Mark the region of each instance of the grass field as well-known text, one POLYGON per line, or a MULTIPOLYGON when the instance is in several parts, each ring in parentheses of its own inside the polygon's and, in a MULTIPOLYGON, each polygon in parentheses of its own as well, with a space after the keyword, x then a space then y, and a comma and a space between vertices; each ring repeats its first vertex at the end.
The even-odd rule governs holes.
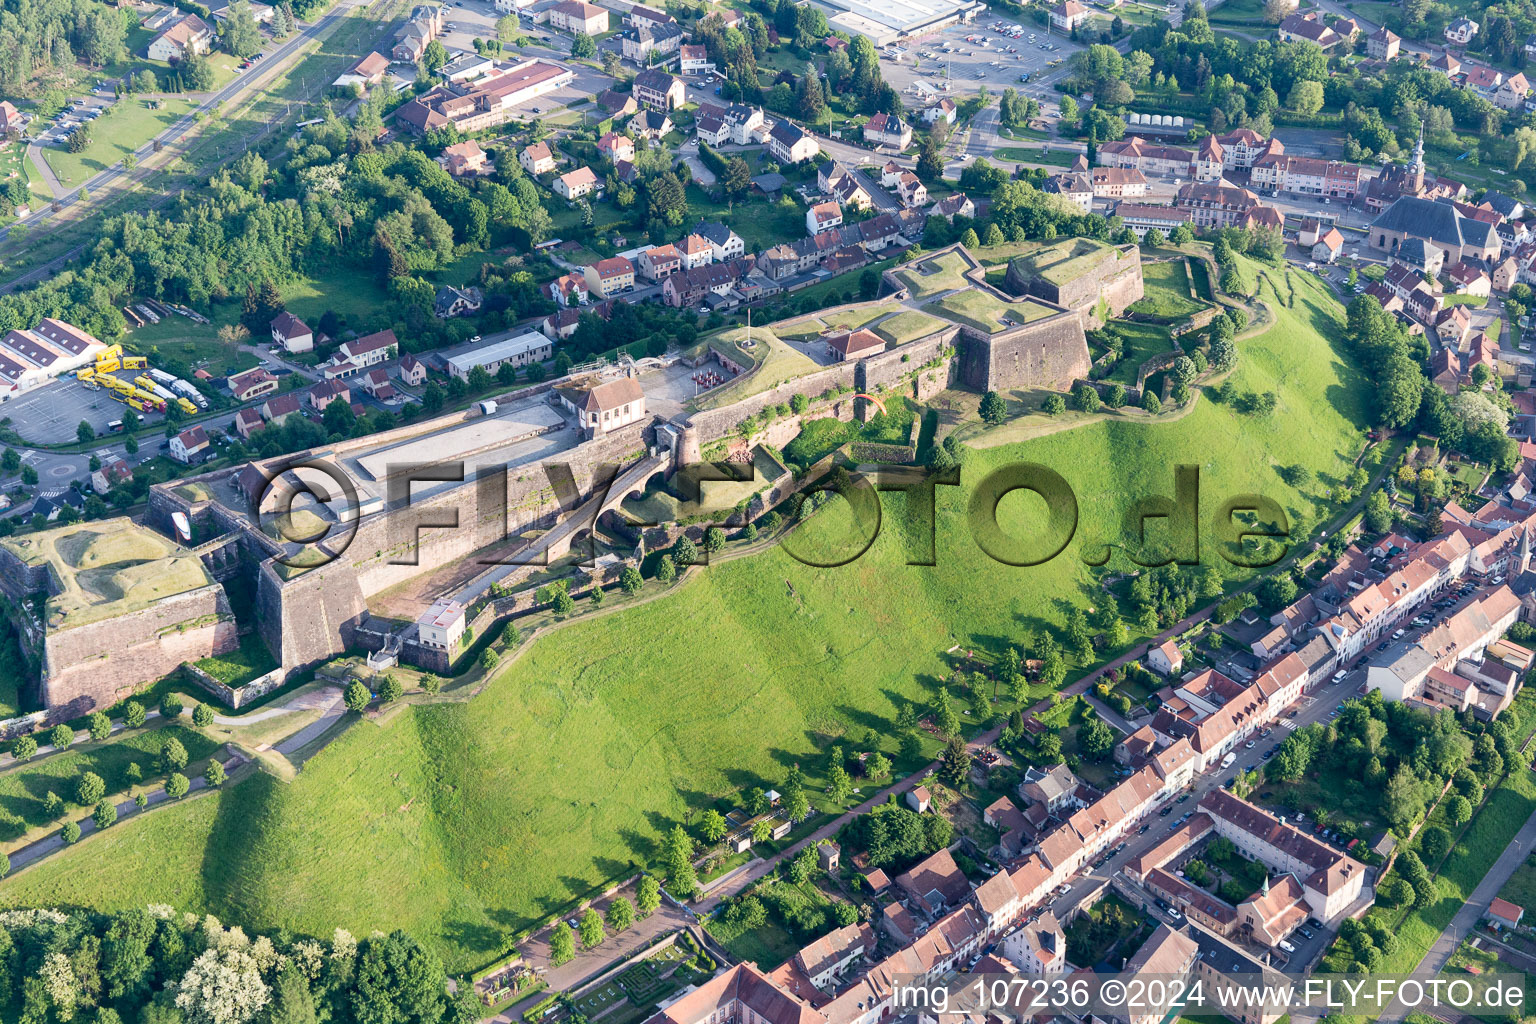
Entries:
POLYGON ((1151 262, 1143 264, 1144 297, 1130 306, 1130 311, 1169 319, 1189 316, 1203 308, 1202 304, 1191 298, 1189 281, 1183 260, 1165 262, 1151 262))
POLYGON ((1048 151, 1042 148, 1028 147, 1005 147, 997 149, 995 156, 999 159, 1038 164, 1070 167, 1078 154, 1063 150, 1054 150, 1048 151))
MULTIPOLYGON (((1360 444, 1367 381, 1326 340, 1339 335, 1343 311, 1313 278, 1296 275, 1294 307, 1279 307, 1271 330, 1241 343, 1236 386, 1279 396, 1273 416, 1243 417, 1217 402, 1201 401, 1180 419, 1151 423, 1114 419, 968 453, 963 480, 972 484, 995 468, 1028 460, 1057 468, 1075 490, 1080 519, 1075 537, 1058 557, 1028 568, 1009 567, 984 555, 971 535, 965 487, 940 488, 934 534, 921 528, 903 493, 883 494, 884 526, 864 556, 833 570, 805 565, 790 554, 847 526, 847 501, 830 503, 791 544, 695 572, 658 600, 559 628, 507 660, 481 696, 467 703, 414 706, 379 724, 358 721, 310 760, 292 784, 259 773, 220 794, 143 816, 0 882, 0 905, 83 904, 112 910, 161 900, 258 931, 283 926, 312 934, 403 927, 440 952, 451 970, 473 969, 499 956, 513 935, 656 855, 658 836, 692 809, 735 798, 743 786, 781 784, 790 763, 801 763, 819 803, 826 746, 897 751, 897 709, 906 700, 927 701, 950 669, 943 652, 958 642, 996 653, 1023 630, 1060 629, 1069 608, 1091 604, 1102 592, 1081 555, 1118 533, 1128 500, 1171 491, 1175 464, 1200 465, 1203 516, 1235 493, 1265 493, 1308 532, 1333 511, 1320 494, 1347 471, 1360 444), (1300 463, 1314 472, 1305 493, 1285 485, 1272 467, 1300 463), (935 535, 937 566, 910 566, 935 535)), ((1022 540, 1033 536, 1032 496, 1014 492, 998 505, 1001 523, 1022 540)))
POLYGON ((891 344, 902 344, 926 336, 944 328, 945 324, 938 319, 916 311, 904 311, 877 323, 871 330, 891 344))
POLYGON ((950 252, 934 258, 913 263, 897 272, 896 276, 909 290, 914 300, 920 301, 943 292, 965 287, 966 283, 963 273, 968 269, 968 263, 958 253, 950 252))
POLYGON ((152 109, 148 100, 131 96, 118 100, 109 113, 91 124, 92 141, 80 153, 71 153, 61 145, 43 146, 44 158, 62 182, 70 186, 79 186, 93 176, 121 161, 125 156, 143 146, 197 106, 196 101, 182 96, 171 96, 158 101, 160 109, 152 109))
POLYGON ((239 686, 277 667, 276 663, 257 632, 253 630, 240 638, 240 645, 235 651, 202 659, 194 664, 217 680, 230 686, 239 686))
POLYGON ((1028 323, 1058 312, 1031 300, 1005 302, 987 292, 972 289, 951 293, 929 305, 930 309, 941 310, 950 319, 966 323, 993 334, 1000 333, 1009 328, 1000 319, 1006 317, 1018 323, 1028 323))
POLYGON ((1175 347, 1168 328, 1157 324, 1141 322, 1116 321, 1115 326, 1125 342, 1125 349, 1121 359, 1106 379, 1134 385, 1141 364, 1152 357, 1170 352, 1175 347))

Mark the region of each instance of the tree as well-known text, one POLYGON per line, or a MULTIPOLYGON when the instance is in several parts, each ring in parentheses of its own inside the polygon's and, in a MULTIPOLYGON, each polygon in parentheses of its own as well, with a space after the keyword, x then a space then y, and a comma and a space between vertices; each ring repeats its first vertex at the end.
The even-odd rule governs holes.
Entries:
POLYGON ((89 421, 83 420, 77 425, 77 440, 81 443, 89 443, 95 439, 96 433, 89 421))
POLYGON ((215 758, 210 760, 204 775, 204 779, 210 788, 218 788, 226 781, 227 777, 223 764, 215 758))
POLYGON ((243 59, 249 57, 259 51, 262 45, 260 31, 248 3, 243 0, 237 0, 228 7, 227 16, 220 27, 221 44, 226 51, 236 57, 243 59))
POLYGON ((1074 407, 1080 411, 1087 413, 1096 413, 1100 407, 1100 397, 1098 391, 1091 385, 1084 381, 1075 386, 1072 393, 1074 407))
POLYGON ((15 739, 11 746, 12 756, 18 761, 26 762, 36 755, 38 747, 36 739, 28 734, 15 739))
POLYGON ((971 768, 972 756, 964 740, 958 736, 953 736, 946 745, 939 768, 939 776, 950 786, 957 789, 964 785, 971 768))
POLYGON ((283 969, 274 982, 271 1000, 262 1024, 317 1024, 319 1019, 312 990, 301 969, 290 961, 283 969))
POLYGON ((1324 101, 1324 91, 1322 83, 1306 80, 1298 80, 1292 86, 1287 101, 1287 106, 1306 117, 1321 111, 1324 101))
POLYGON ((388 704, 399 700, 403 695, 403 683, 392 673, 386 673, 382 679, 380 685, 379 696, 382 702, 388 704))
POLYGON ((94 711, 87 718, 87 728, 92 740, 99 742, 109 737, 112 728, 110 718, 104 713, 100 711, 94 711))
POLYGON ((885 755, 877 751, 870 755, 865 764, 865 771, 869 778, 876 781, 882 781, 889 777, 891 770, 891 763, 885 755))
POLYGON ((595 908, 589 906, 584 912, 579 921, 579 932, 583 947, 588 950, 594 948, 602 943, 606 937, 602 918, 595 908))
POLYGON ((582 32, 576 32, 573 37, 570 53, 573 58, 580 59, 588 59, 594 57, 597 52, 596 44, 590 35, 582 32))
POLYGON ((659 907, 660 901, 660 884, 657 878, 650 875, 642 877, 637 888, 636 905, 638 916, 642 919, 647 917, 659 907))
POLYGON ((67 845, 71 845, 78 841, 81 835, 81 829, 79 823, 73 820, 70 820, 65 822, 60 831, 61 840, 67 845))
POLYGON ((692 862, 693 842, 681 825, 676 825, 663 839, 663 863, 666 869, 669 885, 679 898, 690 898, 699 886, 692 862))
POLYGON ((575 958, 575 937, 569 926, 563 920, 557 922, 551 931, 549 942, 549 953, 551 966, 563 965, 575 958))
POLYGON ((115 803, 110 800, 101 800, 95 807, 92 817, 97 829, 102 831, 114 824, 117 820, 118 814, 115 803))
POLYGON ((931 707, 931 715, 933 723, 944 736, 956 736, 960 732, 961 726, 958 714, 953 707, 947 690, 941 688, 936 695, 931 707))
POLYGON ((360 713, 367 708, 372 699, 372 695, 368 688, 361 680, 353 679, 344 690, 343 697, 345 707, 351 711, 360 713))
POLYGON ((627 594, 632 596, 638 593, 643 585, 643 579, 637 566, 629 565, 622 571, 620 583, 621 587, 627 594))
POLYGON ((1046 397, 1042 404, 1042 412, 1048 415, 1057 415, 1065 410, 1065 401, 1060 394, 1052 393, 1046 397))
POLYGON ((1374 534, 1383 534, 1392 527, 1392 516, 1389 501, 1384 491, 1378 489, 1371 494, 1366 503, 1364 514, 1364 524, 1368 532, 1374 534))
POLYGON ((187 751, 180 741, 173 737, 164 741, 161 746, 158 757, 158 766, 160 771, 164 773, 178 772, 185 768, 189 760, 187 751))
POLYGON ((727 824, 723 816, 716 809, 707 809, 701 817, 700 822, 700 834, 707 843, 718 843, 725 835, 728 830, 727 824))
POLYGON ((76 802, 83 806, 87 806, 98 802, 105 795, 105 784, 103 779, 93 772, 87 771, 81 775, 77 781, 75 793, 76 802))
POLYGON ((1162 403, 1155 391, 1148 387, 1143 393, 1141 404, 1142 409, 1150 414, 1155 415, 1160 414, 1162 407, 1162 403))
POLYGON ((634 906, 627 897, 621 895, 614 898, 608 908, 606 917, 607 925, 615 932, 620 932, 631 926, 635 919, 635 910, 634 906))
POLYGON ((172 721, 179 717, 184 708, 184 704, 180 696, 174 693, 168 693, 162 697, 159 708, 162 719, 172 721))
POLYGON ((1447 819, 1455 826, 1459 827, 1464 825, 1471 820, 1473 809, 1471 802, 1464 796, 1458 794, 1448 798, 1446 802, 1447 819))
POLYGON ((988 391, 982 398, 978 411, 982 420, 990 425, 998 425, 1005 421, 1007 417, 1006 405, 1000 394, 995 391, 988 391))
POLYGON ((75 734, 71 727, 61 724, 53 727, 49 732, 49 741, 55 750, 63 750, 67 748, 74 742, 75 734))
POLYGON ((1078 738, 1079 746, 1084 755, 1095 761, 1101 760, 1110 753, 1114 745, 1114 734, 1107 724, 1095 716, 1081 727, 1078 738))
POLYGON ((980 243, 974 228, 966 228, 962 234, 960 240, 960 244, 967 249, 975 249, 980 247, 980 243))
POLYGON ((210 705, 205 702, 199 704, 193 709, 192 718, 193 724, 200 728, 205 728, 212 724, 214 719, 214 712, 210 705))
POLYGON ((711 526, 706 531, 704 539, 704 549, 711 554, 720 552, 725 545, 726 539, 724 530, 717 526, 711 526))
POLYGON ((675 562, 670 554, 661 556, 658 562, 655 577, 660 583, 669 584, 676 580, 677 572, 675 562))
POLYGON ((164 789, 168 796, 173 799, 178 799, 186 795, 189 790, 189 780, 183 775, 179 773, 173 773, 167 777, 164 789))

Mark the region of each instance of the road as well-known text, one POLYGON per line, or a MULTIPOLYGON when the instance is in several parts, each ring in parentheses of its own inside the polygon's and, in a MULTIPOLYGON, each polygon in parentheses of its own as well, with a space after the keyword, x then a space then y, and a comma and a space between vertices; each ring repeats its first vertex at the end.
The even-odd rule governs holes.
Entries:
MULTIPOLYGON (((86 187, 93 195, 119 179, 140 180, 156 172, 156 168, 143 167, 145 159, 155 153, 157 144, 163 149, 184 139, 199 123, 198 114, 206 115, 221 104, 230 104, 264 87, 295 62, 301 48, 323 34, 365 0, 339 0, 329 13, 270 51, 263 60, 206 98, 198 107, 134 152, 140 163, 131 171, 116 165, 95 175, 66 195, 56 197, 53 205, 45 207, 26 220, 30 240, 46 234, 47 227, 40 231, 39 226, 58 220, 58 214, 79 202, 79 190, 86 187)), ((0 294, 46 279, 85 250, 84 244, 0 287, 0 294)), ((154 208, 174 198, 174 194, 166 194, 148 203, 146 208, 154 208)), ((0 243, 9 237, 8 227, 0 230, 0 243)))

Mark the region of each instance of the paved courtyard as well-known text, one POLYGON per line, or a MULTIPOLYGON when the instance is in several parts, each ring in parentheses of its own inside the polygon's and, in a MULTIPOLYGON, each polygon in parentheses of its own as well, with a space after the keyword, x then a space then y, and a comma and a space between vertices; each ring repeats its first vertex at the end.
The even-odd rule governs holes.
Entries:
MULTIPOLYGON (((69 375, 24 393, 4 403, 0 414, 9 419, 10 425, 26 441, 42 444, 72 443, 76 441, 78 425, 83 421, 89 422, 99 436, 106 435, 108 422, 121 419, 128 407, 110 398, 107 389, 90 390, 69 375)), ((147 423, 158 421, 159 416, 149 415, 143 417, 147 423)), ((131 373, 120 377, 131 379, 131 373)))

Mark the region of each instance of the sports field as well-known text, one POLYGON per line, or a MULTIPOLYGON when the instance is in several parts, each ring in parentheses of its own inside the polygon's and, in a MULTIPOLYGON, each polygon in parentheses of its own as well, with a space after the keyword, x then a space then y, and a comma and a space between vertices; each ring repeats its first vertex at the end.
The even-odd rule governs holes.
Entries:
MULTIPOLYGON (((658 836, 687 813, 752 786, 781 783, 790 763, 801 763, 817 796, 826 746, 896 750, 898 704, 931 699, 933 682, 949 672, 942 653, 957 643, 993 652, 1025 629, 1060 628, 1069 609, 1103 599, 1082 553, 1117 534, 1126 504, 1146 494, 1171 494, 1176 464, 1199 465, 1203 516, 1235 493, 1265 493, 1309 531, 1332 510, 1316 497, 1347 472, 1359 448, 1367 381, 1326 339, 1339 336, 1342 310, 1312 277, 1296 274, 1293 303, 1266 334, 1239 342, 1238 388, 1277 393, 1276 413, 1254 418, 1207 399, 1177 420, 1146 422, 1115 419, 968 453, 961 487, 938 489, 937 566, 912 566, 927 537, 900 493, 883 495, 883 529, 864 556, 836 570, 806 566, 780 548, 699 571, 656 601, 595 619, 579 619, 529 646, 473 702, 416 707, 380 725, 360 722, 309 761, 291 785, 262 773, 219 794, 135 819, 0 884, 0 905, 81 904, 113 909, 163 901, 260 931, 281 926, 308 933, 404 928, 438 950, 452 972, 479 966, 501 954, 513 934, 655 856, 658 836), (975 484, 992 470, 1027 460, 1055 468, 1075 490, 1080 519, 1075 537, 1058 557, 1027 569, 1003 565, 980 551, 968 522, 967 503, 975 484), (1272 467, 1300 463, 1313 470, 1304 494, 1280 481, 1272 467)), ((1014 493, 998 506, 1003 525, 1018 538, 1031 535, 1030 500, 1014 493)), ((811 538, 849 525, 846 502, 833 502, 809 522, 811 538)))

